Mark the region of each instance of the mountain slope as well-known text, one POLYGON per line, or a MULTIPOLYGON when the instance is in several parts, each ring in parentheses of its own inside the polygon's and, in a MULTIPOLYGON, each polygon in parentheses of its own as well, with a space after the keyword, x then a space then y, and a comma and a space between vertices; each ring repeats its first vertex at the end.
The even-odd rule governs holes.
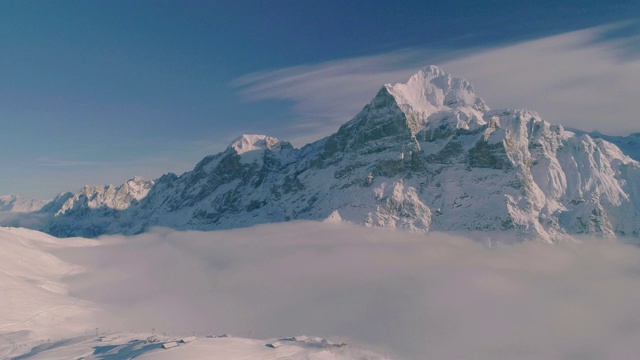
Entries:
MULTIPOLYGON (((24 340, 31 338, 56 336, 62 332, 76 334, 88 329, 86 323, 92 316, 95 306, 70 294, 68 287, 63 280, 67 277, 85 271, 82 267, 62 260, 53 254, 57 249, 66 248, 92 246, 96 242, 84 239, 59 239, 36 231, 18 228, 0 228, 0 287, 2 291, 0 298, 0 347, 8 345, 5 341, 14 336, 24 340)), ((4 358, 4 352, 0 349, 0 357, 4 358)))
POLYGON ((182 175, 168 174, 148 184, 148 190, 122 207, 108 201, 92 202, 90 194, 103 194, 113 190, 87 191, 67 196, 74 204, 45 206, 52 218, 42 229, 58 236, 94 236, 104 233, 137 233, 156 225, 185 229, 222 229, 298 219, 339 219, 376 227, 404 228, 415 231, 516 230, 525 236, 557 241, 565 234, 580 234, 640 236, 640 165, 607 141, 572 132, 542 120, 536 112, 507 109, 491 110, 464 79, 455 78, 432 65, 417 73, 405 84, 385 85, 362 111, 332 135, 299 149, 286 142, 262 135, 245 135, 236 140, 224 152, 204 158, 193 170, 182 175))

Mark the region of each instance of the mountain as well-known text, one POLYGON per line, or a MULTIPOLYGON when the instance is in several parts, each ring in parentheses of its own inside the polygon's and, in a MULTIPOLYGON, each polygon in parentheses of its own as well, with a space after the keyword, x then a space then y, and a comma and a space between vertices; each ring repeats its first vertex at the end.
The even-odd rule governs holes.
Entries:
POLYGON ((134 177, 122 185, 118 186, 110 185, 86 186, 78 193, 64 193, 57 196, 52 201, 41 209, 45 212, 49 212, 53 211, 56 215, 61 215, 69 212, 78 211, 83 211, 86 209, 109 209, 121 211, 126 209, 135 204, 146 196, 153 186, 154 182, 145 180, 139 177, 134 177))
POLYGON ((134 177, 120 186, 108 185, 86 186, 79 192, 74 194, 70 192, 60 194, 42 208, 38 213, 50 215, 51 220, 46 228, 49 233, 59 236, 73 236, 78 233, 88 237, 94 237, 105 233, 104 229, 118 220, 122 212, 137 204, 146 197, 154 185, 154 180, 148 181, 140 177, 134 177), (70 231, 73 221, 83 221, 77 226, 79 233, 70 231))
POLYGON ((41 230, 59 236, 95 236, 106 233, 139 233, 152 226, 207 230, 239 227, 298 219, 327 219, 348 221, 369 226, 407 229, 414 231, 491 231, 514 230, 529 238, 539 238, 551 242, 561 239, 564 234, 590 234, 608 237, 620 235, 640 237, 640 164, 625 154, 615 145, 603 139, 570 131, 542 119, 534 111, 506 109, 491 110, 466 80, 454 77, 431 65, 411 77, 406 84, 384 85, 356 117, 340 127, 335 134, 297 149, 287 142, 263 135, 242 135, 221 153, 205 157, 193 170, 179 176, 169 173, 152 182, 135 179, 120 187, 89 187, 76 194, 65 194, 42 209, 51 217, 41 230))
POLYGON ((4 196, 0 196, 0 212, 32 212, 40 210, 43 206, 50 202, 50 200, 41 200, 28 197, 24 197, 15 195, 8 195, 4 196))
POLYGON ((596 131, 594 132, 586 132, 581 130, 575 129, 569 129, 579 135, 587 134, 593 138, 598 138, 606 140, 608 142, 615 144, 625 154, 637 161, 640 161, 640 133, 633 133, 627 136, 618 136, 606 135, 596 131))

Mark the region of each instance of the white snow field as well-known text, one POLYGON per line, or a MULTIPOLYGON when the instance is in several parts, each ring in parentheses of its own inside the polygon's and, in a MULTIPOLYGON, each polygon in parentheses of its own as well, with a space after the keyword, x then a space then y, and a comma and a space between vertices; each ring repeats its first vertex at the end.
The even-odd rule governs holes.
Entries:
POLYGON ((280 359, 299 360, 356 360, 375 360, 388 358, 357 348, 327 344, 320 341, 297 342, 293 341, 282 341, 282 345, 275 349, 265 345, 274 339, 261 340, 231 337, 219 338, 198 337, 189 343, 182 343, 179 338, 163 336, 152 336, 151 334, 127 333, 122 332, 99 336, 80 336, 53 343, 48 342, 35 347, 28 353, 15 357, 15 359, 39 359, 56 360, 79 359, 87 360, 92 359, 122 359, 173 360, 178 359, 201 360, 256 359, 276 360, 280 359))
POLYGON ((349 359, 473 359, 478 360, 635 359, 640 351, 640 248, 620 241, 584 238, 553 245, 537 241, 523 241, 505 233, 471 233, 455 235, 433 232, 426 235, 358 226, 342 222, 293 222, 222 231, 177 231, 159 227, 138 236, 105 236, 92 240, 78 238, 58 239, 36 231, 0 227, 0 359, 349 359), (177 346, 164 349, 163 345, 175 342, 177 346), (229 333, 232 337, 207 337, 229 333))
POLYGON ((17 228, 0 228, 0 358, 8 357, 31 345, 33 341, 56 338, 82 333, 91 316, 97 309, 88 302, 69 295, 67 286, 62 282, 63 277, 83 272, 82 267, 61 260, 48 252, 57 248, 91 246, 97 243, 90 240, 75 238, 61 240, 40 232, 17 228))

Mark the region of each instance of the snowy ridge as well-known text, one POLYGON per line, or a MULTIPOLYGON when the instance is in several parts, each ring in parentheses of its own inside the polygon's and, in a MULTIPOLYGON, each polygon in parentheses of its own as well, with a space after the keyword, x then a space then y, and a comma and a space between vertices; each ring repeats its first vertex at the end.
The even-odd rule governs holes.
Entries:
POLYGON ((40 210, 43 206, 50 202, 50 200, 43 200, 35 199, 27 197, 23 197, 14 195, 7 195, 5 196, 0 196, 0 212, 32 212, 40 210))
POLYGON ((600 138, 615 145, 623 151, 623 153, 637 161, 640 161, 640 133, 634 133, 627 136, 616 136, 606 135, 599 132, 592 132, 588 133, 577 129, 569 129, 579 135, 587 134, 593 138, 600 138))
MULTIPOLYGON (((55 214, 58 215, 64 214, 74 209, 86 207, 93 209, 102 208, 108 208, 118 210, 123 210, 145 197, 153 186, 154 182, 145 180, 139 177, 134 177, 118 187, 111 185, 86 186, 78 193, 66 198, 55 214)), ((65 198, 65 193, 56 198, 58 201, 60 197, 65 198)))
POLYGON ((121 202, 115 200, 120 188, 108 187, 86 188, 78 194, 64 196, 45 208, 53 216, 41 229, 60 236, 94 236, 105 233, 138 233, 156 225, 185 229, 209 230, 249 226, 254 224, 302 219, 339 219, 368 226, 408 229, 414 231, 516 230, 525 236, 553 242, 562 239, 565 234, 591 234, 601 236, 640 236, 640 165, 612 143, 584 134, 577 134, 543 120, 534 111, 503 109, 490 110, 466 80, 453 77, 431 65, 412 77, 406 84, 384 85, 364 109, 330 136, 296 150, 288 143, 263 135, 244 135, 233 142, 224 152, 204 158, 193 170, 182 175, 168 174, 142 187, 146 190, 121 202))

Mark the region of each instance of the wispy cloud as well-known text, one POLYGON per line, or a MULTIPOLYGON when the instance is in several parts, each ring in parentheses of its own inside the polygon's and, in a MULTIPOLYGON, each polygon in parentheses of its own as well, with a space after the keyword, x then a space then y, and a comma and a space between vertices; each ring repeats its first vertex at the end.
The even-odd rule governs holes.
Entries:
POLYGON ((405 81, 420 68, 429 64, 436 64, 456 77, 465 77, 473 83, 479 95, 494 107, 526 108, 540 112, 548 121, 586 130, 599 130, 605 133, 620 134, 638 130, 636 100, 640 95, 640 59, 622 54, 637 51, 638 38, 626 23, 583 30, 494 49, 472 49, 462 52, 427 49, 414 49, 373 56, 347 59, 250 74, 236 80, 233 84, 238 87, 247 99, 254 101, 273 99, 292 101, 294 110, 299 116, 292 124, 298 137, 296 143, 317 139, 334 131, 338 126, 355 115, 374 95, 383 84, 405 81))
POLYGON ((53 194, 68 191, 78 191, 85 185, 121 184, 137 175, 146 179, 155 179, 168 172, 181 174, 192 169, 204 156, 222 151, 233 140, 229 138, 221 141, 196 140, 174 144, 158 151, 149 152, 142 154, 132 154, 110 161, 87 159, 51 157, 42 157, 37 159, 33 166, 45 168, 49 171, 68 172, 68 177, 63 179, 41 177, 33 185, 42 190, 42 195, 31 195, 34 196, 49 197, 53 194), (95 179, 100 179, 97 183, 95 179))
POLYGON ((613 36, 604 35, 612 29, 618 29, 620 25, 613 25, 555 36, 482 53, 448 62, 443 65, 447 71, 464 76, 476 85, 478 92, 494 107, 526 108, 538 111, 548 121, 589 131, 596 130, 610 134, 624 134, 640 130, 637 108, 634 104, 640 96, 640 59, 623 55, 632 48, 613 36))
MULTIPOLYGON (((590 242, 554 245, 535 242, 490 247, 463 234, 430 233, 426 236, 343 224, 296 222, 227 231, 203 232, 179 232, 161 229, 135 237, 104 237, 98 240, 104 246, 69 250, 59 255, 64 259, 96 270, 69 280, 71 295, 98 303, 109 309, 110 317, 93 325, 101 328, 150 330, 154 327, 161 332, 229 333, 260 338, 301 334, 334 337, 409 359, 632 359, 639 353, 640 321, 640 248, 615 242, 590 242)), ((514 242, 507 233, 500 241, 514 242)))
POLYGON ((69 159, 54 158, 45 157, 37 159, 40 166, 51 167, 78 167, 101 166, 108 165, 113 163, 108 162, 92 161, 69 159))
POLYGON ((614 26, 608 26, 604 28, 604 31, 599 32, 596 37, 596 42, 613 44, 614 48, 621 59, 633 59, 637 60, 640 56, 640 20, 630 20, 619 23, 614 26))

